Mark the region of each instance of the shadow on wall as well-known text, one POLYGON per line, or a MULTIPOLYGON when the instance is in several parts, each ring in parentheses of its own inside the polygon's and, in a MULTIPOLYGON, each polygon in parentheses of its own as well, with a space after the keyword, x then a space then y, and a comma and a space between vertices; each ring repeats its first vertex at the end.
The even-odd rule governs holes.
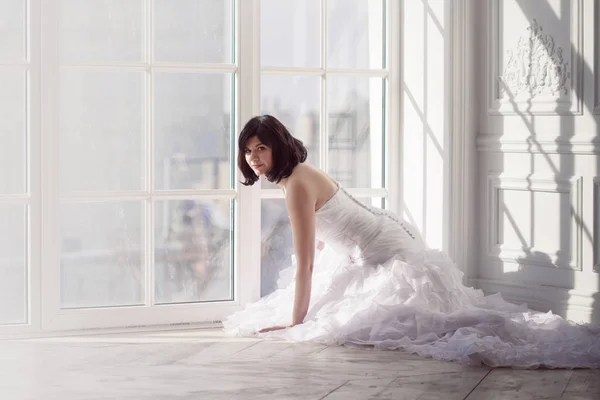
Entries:
MULTIPOLYGON (((569 295, 566 290, 554 290, 550 287, 539 287, 531 290, 539 292, 539 298, 551 299, 549 304, 540 299, 540 304, 527 304, 532 308, 544 311, 550 310, 567 318, 570 312, 584 310, 591 306, 590 322, 600 324, 600 269, 598 265, 597 242, 593 235, 598 232, 598 216, 594 215, 594 227, 587 226, 581 215, 581 210, 572 203, 570 196, 566 193, 560 193, 560 211, 569 210, 569 216, 560 216, 560 250, 553 256, 533 249, 529 240, 505 204, 498 204, 502 207, 504 222, 508 221, 521 243, 521 248, 525 255, 517 259, 518 265, 517 271, 505 272, 514 275, 510 280, 520 282, 525 279, 524 266, 531 265, 560 268, 561 272, 569 276, 561 282, 562 287, 575 288, 575 273, 591 274, 597 280, 596 293, 590 298, 569 295), (593 246, 595 272, 591 272, 593 265, 581 265, 582 272, 578 272, 570 267, 576 254, 571 254, 571 236, 573 219, 577 229, 581 228, 583 235, 580 239, 593 246)), ((576 116, 560 113, 560 135, 554 141, 561 147, 558 156, 549 154, 540 142, 536 126, 536 113, 531 111, 533 106, 531 99, 527 103, 527 107, 523 107, 523 101, 517 101, 518 93, 514 93, 514 87, 501 82, 503 91, 512 108, 529 132, 529 177, 538 170, 541 159, 555 176, 557 185, 568 180, 575 176, 575 157, 595 157, 596 176, 600 175, 600 157, 595 153, 588 155, 576 155, 572 148, 572 140, 576 129, 575 122, 576 116)), ((561 71, 548 69, 538 68, 540 51, 545 50, 545 54, 555 54, 556 48, 553 40, 542 40, 545 33, 537 23, 536 18, 542 17, 548 26, 560 25, 561 21, 546 1, 515 0, 529 21, 532 21, 529 40, 525 42, 524 54, 528 57, 528 62, 518 72, 527 72, 518 77, 520 81, 519 87, 530 89, 530 98, 536 97, 532 90, 540 80, 539 74, 553 74, 559 80, 561 71)), ((581 53, 573 54, 572 62, 574 66, 581 66, 579 82, 593 82, 594 71, 585 61, 581 53)), ((593 113, 595 108, 593 96, 584 96, 582 89, 584 85, 571 85, 574 102, 583 99, 583 114, 593 113)), ((571 2, 567 0, 560 0, 560 15, 567 16, 571 14, 571 2)), ((596 118, 593 148, 600 148, 600 129, 596 118)), ((532 229, 536 226, 534 219, 534 196, 530 195, 531 218, 530 222, 532 229)), ((527 189, 530 193, 536 189, 533 180, 528 178, 527 189)), ((500 171, 504 170, 505 157, 501 156, 500 171)), ((595 10, 597 17, 600 13, 598 3, 595 10)), ((598 204, 599 198, 595 193, 594 204, 598 204)), ((600 32, 597 25, 595 37, 599 37, 600 32)), ((502 268, 502 260, 498 259, 498 266, 502 268)), ((558 105, 554 111, 559 115, 558 105)), ((577 190, 575 182, 572 189, 577 190)), ((586 179, 583 184, 590 184, 586 179)), ((541 79, 549 78, 545 75, 541 79)))
POLYGON ((402 102, 402 122, 403 126, 402 145, 402 182, 400 190, 402 198, 402 217, 416 227, 423 238, 430 247, 443 249, 449 242, 449 204, 447 200, 451 193, 450 182, 450 126, 449 121, 451 81, 448 76, 451 64, 446 62, 451 44, 452 33, 449 28, 452 10, 451 1, 428 1, 408 1, 403 4, 404 23, 402 28, 404 36, 412 38, 404 46, 403 57, 411 62, 403 63, 402 102))

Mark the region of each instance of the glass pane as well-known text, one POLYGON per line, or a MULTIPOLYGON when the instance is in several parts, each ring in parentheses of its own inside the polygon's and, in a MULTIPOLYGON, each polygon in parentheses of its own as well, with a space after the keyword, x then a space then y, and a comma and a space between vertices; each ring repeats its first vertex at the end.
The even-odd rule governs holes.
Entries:
POLYGON ((21 63, 27 59, 27 49, 26 45, 27 41, 27 31, 26 0, 0 0, 0 62, 5 63, 21 63))
POLYGON ((263 66, 304 67, 320 67, 321 41, 320 35, 321 17, 321 0, 306 0, 302 1, 290 0, 261 0, 261 62, 263 66))
POLYGON ((382 68, 385 44, 384 39, 384 9, 383 0, 328 0, 328 40, 327 49, 328 55, 327 66, 331 68, 369 68, 373 69, 382 68))
POLYGON ((143 187, 143 144, 145 105, 144 72, 108 71, 86 71, 66 68, 61 75, 60 134, 61 188, 67 191, 137 190, 143 187))
POLYGON ((61 60, 65 62, 121 62, 142 61, 144 57, 144 27, 145 13, 143 0, 62 0, 59 29, 60 35, 59 43, 61 60))
POLYGON ((0 204, 0 219, 2 223, 0 230, 0 324, 27 323, 27 269, 27 227, 26 206, 15 204, 0 204))
MULTIPOLYGON (((306 147, 308 152, 308 163, 319 167, 320 150, 320 77, 284 76, 263 76, 261 84, 261 95, 262 113, 271 114, 280 120, 296 138, 300 139, 306 147)), ((265 178, 262 182, 262 188, 275 188, 277 184, 269 183, 265 178)))
POLYGON ((155 293, 157 303, 177 303, 224 300, 232 300, 232 267, 231 256, 232 226, 231 222, 232 208, 231 201, 203 199, 201 200, 183 200, 159 201, 155 203, 156 211, 155 228, 155 293))
POLYGON ((230 149, 232 93, 232 76, 228 74, 190 73, 156 73, 155 78, 155 175, 156 189, 221 189, 230 188, 232 184, 230 166, 230 149))
POLYGON ((0 68, 0 187, 0 194, 9 194, 24 193, 26 189, 26 170, 27 104, 26 71, 7 68, 0 68))
POLYGON ((294 252, 290 222, 284 199, 263 199, 261 205, 261 297, 269 294, 276 290, 280 272, 284 269, 292 266, 292 256, 294 252))
POLYGON ((61 208, 61 304, 62 308, 97 307, 136 305, 142 304, 144 295, 143 290, 144 278, 143 267, 143 245, 144 229, 143 206, 141 202, 124 202, 104 203, 63 204, 61 208))
POLYGON ((340 76, 328 78, 327 98, 328 102, 328 167, 329 173, 345 187, 383 188, 385 160, 384 153, 384 83, 382 79, 376 78, 340 76))
POLYGON ((232 40, 233 0, 154 0, 155 60, 167 62, 228 63, 232 62, 233 45, 232 40))

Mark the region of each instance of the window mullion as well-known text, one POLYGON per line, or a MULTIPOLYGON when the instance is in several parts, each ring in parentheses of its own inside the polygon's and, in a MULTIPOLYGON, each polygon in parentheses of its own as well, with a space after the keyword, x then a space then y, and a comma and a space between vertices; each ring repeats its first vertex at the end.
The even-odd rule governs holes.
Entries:
POLYGON ((55 327, 54 322, 55 316, 60 312, 60 255, 61 249, 59 177, 59 143, 58 120, 59 106, 57 101, 59 93, 58 29, 59 13, 59 2, 41 2, 41 47, 40 51, 41 79, 41 147, 42 151, 41 156, 41 206, 42 234, 41 248, 43 264, 41 265, 43 278, 42 283, 42 328, 55 327))
POLYGON ((41 62, 40 58, 41 46, 41 1, 33 1, 28 2, 27 35, 28 44, 27 49, 29 65, 29 77, 27 89, 29 126, 27 155, 26 159, 27 167, 27 197, 29 202, 27 243, 28 265, 26 292, 26 300, 27 320, 33 330, 41 330, 41 281, 42 273, 41 269, 42 261, 42 222, 41 173, 42 169, 41 160, 42 149, 41 136, 42 123, 41 118, 41 62))
MULTIPOLYGON (((260 295, 261 243, 261 216, 260 181, 251 186, 237 185, 239 195, 236 210, 237 254, 235 258, 235 299, 242 304, 258 299, 260 295)), ((240 131, 244 123, 260 112, 260 0, 238 0, 239 20, 238 42, 239 66, 237 74, 239 80, 238 121, 236 132, 240 131)), ((236 175, 239 181, 244 179, 239 170, 236 175)), ((237 139, 231 145, 237 148, 237 139)))
POLYGON ((320 166, 324 171, 328 172, 328 124, 327 89, 327 71, 328 65, 327 61, 328 51, 327 41, 328 39, 327 16, 327 0, 321 0, 321 66, 324 71, 321 82, 321 111, 320 126, 321 124, 320 135, 321 139, 320 144, 320 166))
POLYGON ((155 135, 153 122, 154 118, 153 63, 154 59, 153 51, 154 45, 153 29, 154 30, 154 0, 146 0, 145 5, 145 50, 146 72, 146 93, 145 97, 146 103, 144 138, 142 142, 145 146, 145 185, 144 190, 151 195, 144 201, 146 221, 145 226, 145 262, 142 264, 145 266, 144 283, 144 302, 146 306, 151 306, 155 304, 155 259, 154 254, 155 240, 154 229, 155 225, 154 214, 154 209, 155 203, 152 194, 155 186, 154 167, 155 163, 154 154, 154 143, 155 135))
POLYGON ((403 110, 402 101, 403 89, 403 73, 401 61, 403 40, 401 27, 402 17, 402 7, 399 1, 387 1, 386 15, 387 35, 386 41, 387 63, 386 67, 389 72, 387 79, 387 95, 386 120, 387 124, 386 158, 385 185, 389 193, 386 208, 402 216, 403 201, 402 171, 403 161, 402 138, 403 110))

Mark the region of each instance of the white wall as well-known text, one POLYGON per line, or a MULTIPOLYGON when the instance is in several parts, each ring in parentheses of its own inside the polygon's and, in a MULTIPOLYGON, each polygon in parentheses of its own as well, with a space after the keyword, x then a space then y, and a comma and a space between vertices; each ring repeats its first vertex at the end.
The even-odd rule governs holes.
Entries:
POLYGON ((448 106, 448 76, 450 71, 449 50, 451 35, 449 16, 452 0, 403 1, 403 4, 403 110, 403 181, 404 217, 420 229, 429 247, 447 250, 448 207, 449 153, 448 106))
POLYGON ((600 206, 596 193, 600 171, 599 123, 600 119, 599 97, 600 77, 598 71, 600 5, 594 0, 493 0, 472 3, 479 21, 478 43, 474 66, 478 101, 477 171, 478 175, 478 219, 473 250, 479 254, 479 266, 471 276, 474 283, 489 292, 501 291, 508 300, 528 303, 530 307, 545 310, 550 309, 570 319, 600 322, 599 298, 600 280, 598 233, 594 222, 600 206))

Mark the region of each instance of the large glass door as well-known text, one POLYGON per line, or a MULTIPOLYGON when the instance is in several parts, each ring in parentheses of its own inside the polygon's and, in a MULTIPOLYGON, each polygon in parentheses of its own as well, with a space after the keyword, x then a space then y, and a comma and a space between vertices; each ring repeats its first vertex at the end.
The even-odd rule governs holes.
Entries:
POLYGON ((232 0, 60 0, 45 8, 47 19, 56 21, 56 27, 48 26, 44 40, 57 51, 45 54, 47 99, 53 103, 47 134, 53 150, 44 177, 52 191, 44 200, 53 205, 47 216, 54 241, 46 243, 48 280, 44 280, 44 328, 49 329, 68 329, 207 321, 220 319, 236 307, 234 277, 236 191, 234 147, 237 115, 236 3, 232 0))
POLYGON ((282 192, 267 182, 251 187, 242 186, 236 164, 237 136, 242 124, 257 113, 272 113, 283 121, 309 148, 309 162, 323 168, 363 202, 399 210, 399 162, 388 155, 399 150, 399 39, 400 2, 395 0, 312 0, 304 2, 271 0, 0 0, 0 173, 0 334, 218 321, 246 303, 272 291, 279 271, 290 264, 293 251, 282 192))

